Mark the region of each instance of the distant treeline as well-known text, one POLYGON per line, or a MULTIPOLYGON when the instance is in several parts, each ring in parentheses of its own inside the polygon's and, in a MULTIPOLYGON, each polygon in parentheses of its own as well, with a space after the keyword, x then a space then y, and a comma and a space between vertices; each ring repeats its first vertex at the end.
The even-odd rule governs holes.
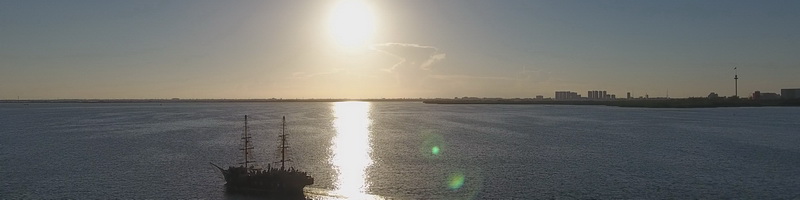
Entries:
POLYGON ((425 100, 424 103, 433 104, 535 104, 558 105, 600 105, 626 107, 666 108, 700 108, 723 107, 748 107, 771 106, 800 106, 800 99, 759 100, 734 98, 716 98, 712 99, 706 98, 663 99, 629 99, 604 101, 584 100, 540 100, 518 99, 447 99, 425 100))

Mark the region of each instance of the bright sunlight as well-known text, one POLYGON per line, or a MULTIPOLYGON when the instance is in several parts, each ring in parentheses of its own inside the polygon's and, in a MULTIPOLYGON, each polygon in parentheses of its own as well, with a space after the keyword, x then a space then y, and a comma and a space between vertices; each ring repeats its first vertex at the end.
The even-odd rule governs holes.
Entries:
POLYGON ((334 41, 343 48, 350 49, 358 48, 367 46, 375 30, 374 17, 368 5, 363 0, 344 0, 337 2, 329 17, 328 26, 334 41))
POLYGON ((331 159, 332 163, 338 172, 338 180, 336 184, 337 189, 334 193, 349 199, 371 199, 370 195, 366 195, 366 191, 369 186, 366 175, 366 170, 372 163, 372 159, 370 156, 371 147, 369 138, 371 121, 370 116, 370 102, 337 102, 332 104, 332 109, 335 117, 334 124, 337 134, 334 140, 334 144, 331 149, 334 154, 331 159))

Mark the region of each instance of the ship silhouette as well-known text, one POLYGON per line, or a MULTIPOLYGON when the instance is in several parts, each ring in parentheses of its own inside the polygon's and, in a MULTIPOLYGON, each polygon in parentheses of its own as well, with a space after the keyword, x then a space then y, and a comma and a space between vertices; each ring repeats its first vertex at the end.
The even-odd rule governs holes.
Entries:
POLYGON ((243 143, 241 150, 244 155, 244 161, 239 163, 239 166, 229 166, 227 170, 212 163, 210 164, 220 170, 223 175, 226 182, 225 186, 227 192, 238 193, 249 193, 273 195, 303 195, 303 187, 314 184, 314 179, 305 172, 291 168, 286 168, 284 164, 288 161, 285 155, 288 146, 286 145, 285 116, 283 117, 279 148, 281 153, 280 168, 269 165, 265 170, 254 165, 255 161, 251 159, 253 146, 252 146, 251 137, 248 132, 247 121, 247 117, 245 114, 245 128, 241 139, 243 143))

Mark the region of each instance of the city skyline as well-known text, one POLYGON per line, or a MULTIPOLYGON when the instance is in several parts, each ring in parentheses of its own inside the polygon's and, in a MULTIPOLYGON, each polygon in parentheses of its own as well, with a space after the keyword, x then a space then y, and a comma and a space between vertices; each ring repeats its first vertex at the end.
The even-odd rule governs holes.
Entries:
POLYGON ((184 99, 339 98, 447 98, 469 96, 511 98, 533 98, 538 95, 552 97, 554 91, 607 91, 620 97, 629 92, 634 96, 704 97, 712 92, 725 96, 748 96, 755 91, 779 93, 783 88, 800 88, 796 75, 800 73, 800 58, 791 54, 800 50, 800 28, 793 23, 800 20, 800 2, 754 1, 651 1, 647 2, 591 1, 370 1, 352 0, 330 1, 48 1, 0 1, 0 69, 0 99, 184 99))

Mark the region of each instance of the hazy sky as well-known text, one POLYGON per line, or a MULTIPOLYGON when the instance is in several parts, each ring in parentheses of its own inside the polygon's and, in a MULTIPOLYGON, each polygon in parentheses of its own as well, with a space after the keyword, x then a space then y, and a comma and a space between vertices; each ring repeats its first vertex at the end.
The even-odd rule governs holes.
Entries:
POLYGON ((555 90, 570 90, 586 96, 586 90, 606 90, 620 97, 631 91, 634 96, 664 96, 668 90, 671 97, 705 96, 711 91, 725 96, 734 95, 733 68, 738 67, 740 96, 747 96, 754 91, 777 92, 782 88, 800 88, 800 1, 711 1, 705 0, 631 1, 565 1, 410 0, 394 1, 215 1, 193 0, 172 1, 122 0, 70 1, 0 0, 0 99, 125 98, 369 98, 477 96, 482 97, 552 97, 555 90))

